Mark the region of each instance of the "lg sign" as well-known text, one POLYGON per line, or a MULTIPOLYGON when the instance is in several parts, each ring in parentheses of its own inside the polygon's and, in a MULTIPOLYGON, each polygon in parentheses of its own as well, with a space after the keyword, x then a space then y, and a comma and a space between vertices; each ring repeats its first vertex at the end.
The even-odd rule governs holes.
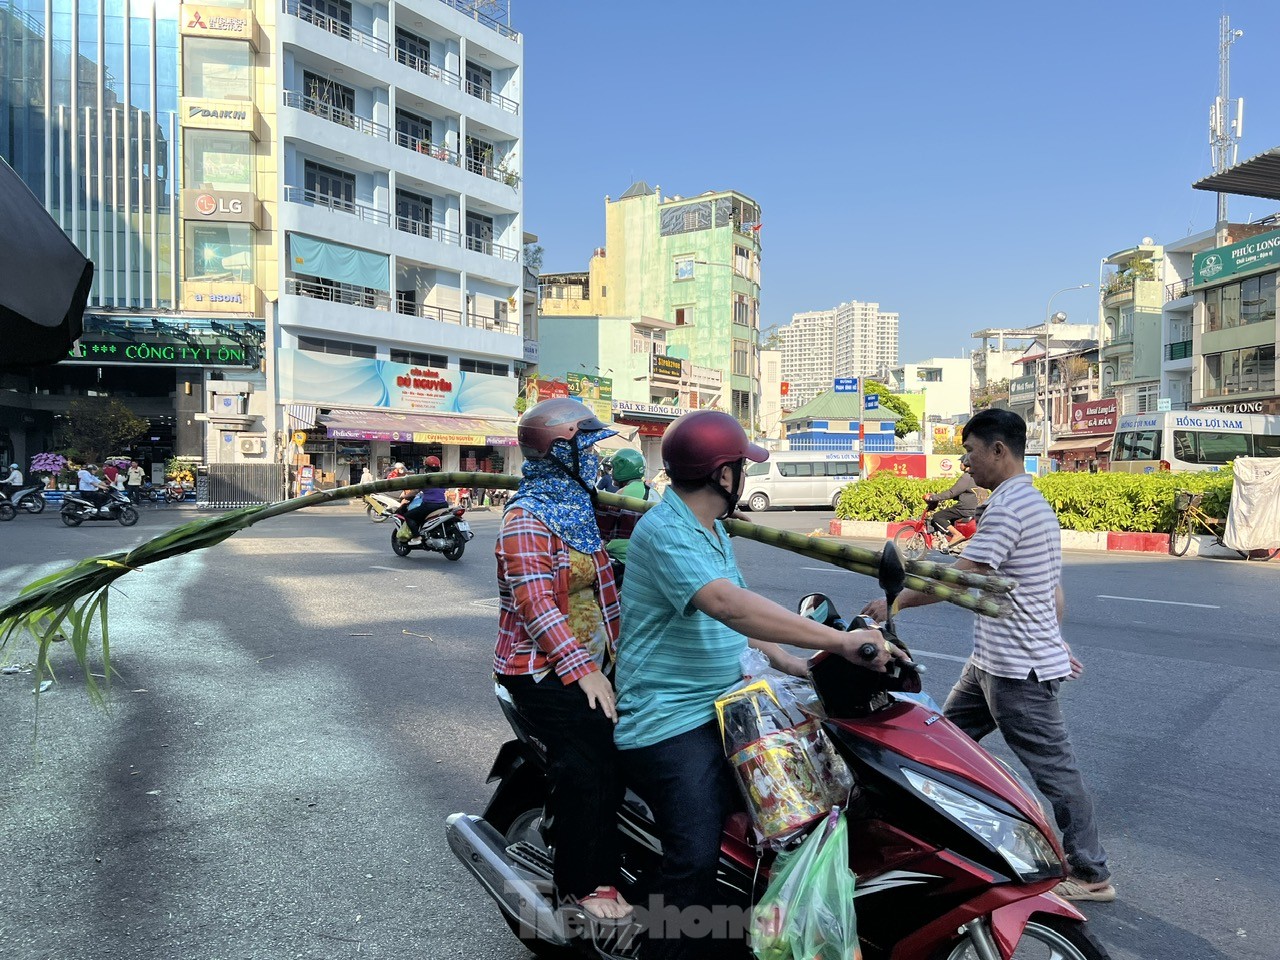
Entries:
POLYGON ((210 217, 218 214, 237 216, 244 214, 244 205, 242 200, 233 198, 217 197, 207 193, 202 193, 197 197, 194 205, 197 212, 203 216, 210 217))

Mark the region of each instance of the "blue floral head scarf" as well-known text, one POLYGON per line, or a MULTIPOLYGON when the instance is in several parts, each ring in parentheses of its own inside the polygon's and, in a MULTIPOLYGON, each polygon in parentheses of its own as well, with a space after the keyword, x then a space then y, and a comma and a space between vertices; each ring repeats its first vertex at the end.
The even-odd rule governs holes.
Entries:
POLYGON ((587 554, 603 549, 593 499, 586 489, 569 475, 573 462, 573 445, 577 448, 579 476, 587 488, 594 489, 601 459, 593 447, 596 443, 617 433, 609 430, 580 431, 570 440, 555 440, 546 459, 525 459, 522 469, 522 479, 516 495, 509 503, 508 508, 516 506, 537 517, 557 536, 573 549, 587 554), (553 456, 564 468, 551 461, 553 456))

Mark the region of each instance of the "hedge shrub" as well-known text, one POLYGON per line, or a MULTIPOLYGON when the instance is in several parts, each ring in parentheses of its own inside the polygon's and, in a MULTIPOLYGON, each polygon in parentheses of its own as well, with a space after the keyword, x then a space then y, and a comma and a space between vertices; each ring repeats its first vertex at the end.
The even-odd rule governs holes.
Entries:
MULTIPOLYGON (((1212 517, 1226 517, 1233 481, 1229 467, 1219 472, 1131 474, 1119 473, 1059 473, 1036 479, 1034 483, 1057 513, 1062 529, 1079 531, 1168 532, 1174 520, 1173 502, 1175 489, 1186 489, 1205 493, 1202 509, 1212 517)), ((900 477, 886 471, 845 487, 836 511, 840 519, 892 522, 918 517, 924 508, 923 494, 945 490, 953 483, 948 479, 924 480, 900 477)))

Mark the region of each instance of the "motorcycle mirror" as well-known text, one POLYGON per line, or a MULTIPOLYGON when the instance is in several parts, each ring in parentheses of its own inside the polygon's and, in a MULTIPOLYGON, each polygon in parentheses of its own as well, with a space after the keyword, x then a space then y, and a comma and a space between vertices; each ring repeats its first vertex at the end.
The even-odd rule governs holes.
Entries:
POLYGON ((797 612, 802 616, 828 626, 834 626, 841 618, 832 601, 825 594, 815 593, 802 597, 798 604, 797 612))
POLYGON ((893 626, 892 610, 894 602, 904 589, 906 573, 902 558, 896 545, 890 541, 883 547, 878 567, 878 582, 886 597, 886 625, 891 631, 893 626))

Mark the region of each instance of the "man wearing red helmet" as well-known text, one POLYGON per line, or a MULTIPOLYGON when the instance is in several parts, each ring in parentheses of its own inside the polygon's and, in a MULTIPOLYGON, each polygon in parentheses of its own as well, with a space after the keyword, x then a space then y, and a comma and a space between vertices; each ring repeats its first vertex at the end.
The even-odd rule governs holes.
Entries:
MULTIPOLYGON (((662 457, 672 485, 663 500, 640 519, 630 540, 616 673, 619 719, 614 735, 628 782, 652 809, 664 853, 660 894, 666 907, 714 906, 719 845, 725 817, 741 804, 723 748, 713 708, 716 697, 741 679, 740 659, 749 644, 763 652, 776 669, 803 677, 806 663, 779 644, 832 651, 880 672, 891 659, 906 659, 875 630, 841 633, 798 615, 747 589, 721 520, 735 511, 742 491, 745 461, 764 462, 769 453, 751 442, 735 418, 716 411, 694 411, 677 420, 663 438, 662 457), (874 662, 859 658, 859 647, 873 641, 879 651, 874 662)), ((731 949, 728 943, 680 937, 651 940, 649 957, 709 957, 731 949)))

